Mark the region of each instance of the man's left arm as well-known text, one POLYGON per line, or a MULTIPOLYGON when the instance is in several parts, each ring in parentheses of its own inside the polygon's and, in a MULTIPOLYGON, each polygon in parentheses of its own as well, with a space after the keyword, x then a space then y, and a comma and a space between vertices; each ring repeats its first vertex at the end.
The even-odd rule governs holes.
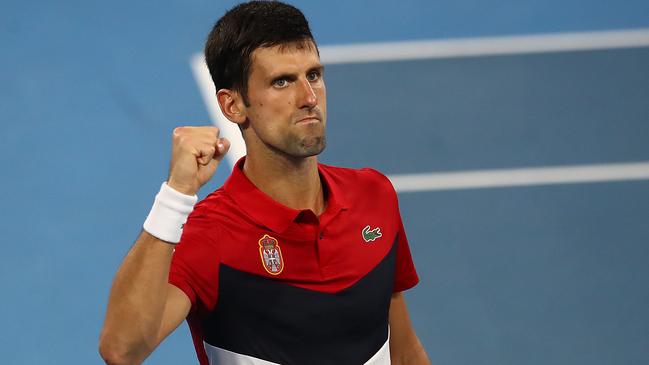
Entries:
POLYGON ((390 337, 390 351, 391 363, 394 365, 430 365, 431 363, 415 332, 409 317, 404 295, 401 291, 392 295, 389 313, 390 337))

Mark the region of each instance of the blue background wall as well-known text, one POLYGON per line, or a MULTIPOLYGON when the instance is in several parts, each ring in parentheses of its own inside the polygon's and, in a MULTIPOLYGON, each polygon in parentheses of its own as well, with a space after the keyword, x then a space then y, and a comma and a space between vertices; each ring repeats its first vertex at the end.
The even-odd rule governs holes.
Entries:
MULTIPOLYGON (((190 55, 202 49, 202 43, 215 20, 235 2, 204 1, 108 2, 78 1, 2 1, 0 9, 0 227, 3 259, 0 268, 0 352, 3 364, 99 364, 96 347, 112 276, 139 231, 161 181, 166 178, 171 130, 177 125, 211 123, 189 66, 190 55)), ((452 364, 639 364, 649 358, 649 182, 645 181, 413 193, 400 194, 401 208, 422 282, 407 295, 416 328, 434 362, 452 364)), ((343 65, 327 68, 329 99, 329 146, 322 160, 348 166, 373 166, 389 174, 403 173, 649 160, 649 48, 343 65)), ((649 3, 645 1, 456 1, 451 2, 409 1, 294 1, 307 15, 320 45, 387 41, 640 28, 649 28, 649 3)), ((153 364, 195 363, 195 353, 185 324, 146 362, 153 364)), ((201 194, 219 187, 231 167, 223 166, 201 194)))

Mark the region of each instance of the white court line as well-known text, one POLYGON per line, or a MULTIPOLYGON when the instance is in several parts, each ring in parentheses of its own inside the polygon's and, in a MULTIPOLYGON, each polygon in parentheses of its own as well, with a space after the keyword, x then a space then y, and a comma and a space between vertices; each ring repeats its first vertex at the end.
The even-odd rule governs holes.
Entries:
POLYGON ((481 170, 469 171, 396 175, 388 176, 398 192, 410 192, 444 190, 508 187, 558 184, 604 182, 609 181, 644 180, 649 178, 649 161, 647 162, 586 165, 579 165, 555 167, 544 167, 509 169, 481 170))
MULTIPOLYGON (((649 46, 649 29, 636 29, 570 33, 565 33, 418 41, 341 45, 320 47, 321 59, 326 64, 462 57, 588 50, 645 47, 649 46)), ((513 169, 395 175, 389 176, 397 191, 401 192, 433 190, 445 190, 569 183, 649 179, 649 163, 632 163, 513 169)), ((231 167, 247 151, 238 127, 223 115, 216 101, 214 86, 201 54, 197 54, 192 57, 190 64, 213 123, 221 130, 222 135, 231 141, 231 147, 226 158, 231 167)))
POLYGON ((571 51, 644 47, 649 46, 649 29, 643 29, 544 34, 470 38, 374 43, 327 46, 320 47, 321 59, 323 63, 328 64, 406 60, 503 55, 571 51))

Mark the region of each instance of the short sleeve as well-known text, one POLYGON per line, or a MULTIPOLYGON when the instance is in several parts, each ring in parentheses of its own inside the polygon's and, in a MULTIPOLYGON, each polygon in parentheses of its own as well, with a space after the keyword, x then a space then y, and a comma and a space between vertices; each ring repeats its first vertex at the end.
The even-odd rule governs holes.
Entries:
POLYGON ((215 239, 216 232, 213 224, 209 225, 209 220, 202 207, 197 207, 190 215, 184 227, 180 242, 176 247, 173 254, 169 275, 169 283, 181 289, 191 301, 193 311, 199 304, 212 309, 216 303, 218 290, 218 278, 220 255, 215 239))
POLYGON ((389 178, 378 171, 370 168, 362 169, 370 172, 375 176, 379 178, 380 184, 378 190, 379 194, 389 197, 389 209, 392 210, 392 219, 396 220, 398 225, 395 274, 393 288, 393 293, 404 291, 413 287, 419 282, 419 279, 412 258, 406 233, 404 227, 399 209, 398 196, 389 178))
POLYGON ((419 281, 419 279, 413 262, 410 250, 406 233, 400 215, 399 216, 399 230, 397 239, 396 268, 393 292, 400 292, 414 287, 419 281))

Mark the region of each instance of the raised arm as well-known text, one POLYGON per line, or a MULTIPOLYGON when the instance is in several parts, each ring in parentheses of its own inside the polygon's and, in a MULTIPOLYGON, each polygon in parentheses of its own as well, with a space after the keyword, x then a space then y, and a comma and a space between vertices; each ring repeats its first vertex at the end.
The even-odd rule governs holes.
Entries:
POLYGON ((106 363, 112 365, 141 363, 168 334, 179 325, 189 312, 191 303, 184 293, 167 282, 173 246, 156 238, 144 230, 125 258, 116 275, 111 291, 105 320, 100 339, 99 351, 106 363))
POLYGON ((185 217, 192 208, 187 203, 213 175, 219 163, 229 147, 227 139, 220 139, 218 129, 214 127, 181 127, 174 130, 172 142, 172 154, 168 181, 156 198, 156 202, 145 224, 145 228, 123 261, 114 279, 110 294, 105 321, 100 337, 99 352, 106 363, 111 365, 130 364, 139 364, 154 350, 156 346, 184 320, 191 307, 190 299, 179 289, 167 282, 174 245, 180 237, 180 224, 174 224, 185 217))

